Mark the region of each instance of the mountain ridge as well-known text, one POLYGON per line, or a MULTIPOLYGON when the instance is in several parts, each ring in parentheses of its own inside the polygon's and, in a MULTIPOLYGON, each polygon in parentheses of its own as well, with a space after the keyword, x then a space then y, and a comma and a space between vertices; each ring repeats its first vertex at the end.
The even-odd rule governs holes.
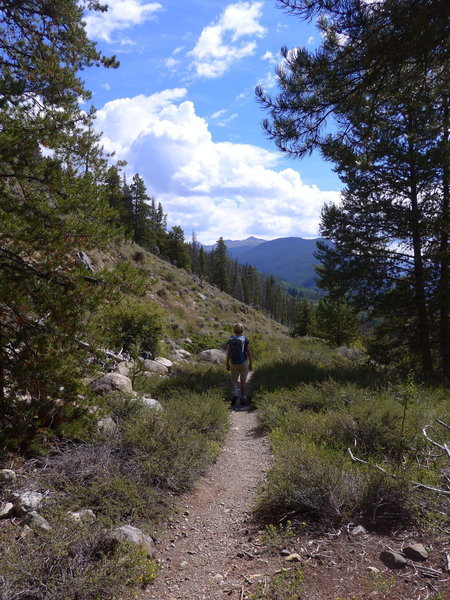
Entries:
MULTIPOLYGON (((250 264, 264 274, 272 275, 278 279, 289 282, 302 287, 311 288, 316 288, 316 274, 313 266, 318 262, 314 255, 317 249, 316 241, 327 241, 322 238, 307 239, 293 236, 284 238, 277 238, 273 240, 264 240, 251 236, 244 240, 224 240, 230 257, 235 259, 242 264, 250 264)), ((212 250, 214 245, 204 246, 204 250, 212 250)))

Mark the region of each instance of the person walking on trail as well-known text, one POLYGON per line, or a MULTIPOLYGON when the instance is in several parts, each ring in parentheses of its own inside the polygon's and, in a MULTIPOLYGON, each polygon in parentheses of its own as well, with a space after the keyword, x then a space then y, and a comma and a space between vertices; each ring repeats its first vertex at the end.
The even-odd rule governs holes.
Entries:
POLYGON ((248 372, 253 370, 252 359, 252 355, 249 343, 249 339, 243 335, 244 328, 241 323, 236 323, 233 327, 234 335, 230 336, 227 345, 226 365, 227 371, 231 371, 232 397, 232 402, 234 401, 235 410, 239 410, 241 403, 247 403, 246 388, 246 383, 248 372), (238 387, 238 379, 240 383, 240 391, 238 387))

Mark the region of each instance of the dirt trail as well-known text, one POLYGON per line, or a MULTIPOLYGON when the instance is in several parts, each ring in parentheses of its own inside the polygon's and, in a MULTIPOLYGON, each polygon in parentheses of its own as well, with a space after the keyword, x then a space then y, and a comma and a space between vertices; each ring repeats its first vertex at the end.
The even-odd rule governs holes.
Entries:
POLYGON ((155 583, 149 587, 143 596, 145 600, 213 600, 221 598, 239 599, 247 597, 243 590, 260 573, 268 573, 268 559, 259 556, 259 545, 251 521, 251 510, 254 504, 257 485, 262 481, 270 463, 271 455, 267 438, 258 436, 257 429, 256 413, 245 411, 231 413, 231 425, 220 457, 205 476, 199 480, 193 492, 182 498, 179 508, 179 514, 172 519, 167 530, 157 543, 158 557, 163 567, 155 583))

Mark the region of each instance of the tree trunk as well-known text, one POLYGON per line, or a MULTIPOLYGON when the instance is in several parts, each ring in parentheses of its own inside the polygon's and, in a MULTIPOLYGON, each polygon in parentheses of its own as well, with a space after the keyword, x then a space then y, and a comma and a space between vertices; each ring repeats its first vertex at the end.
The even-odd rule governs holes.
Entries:
POLYGON ((414 285, 416 312, 417 316, 422 371, 425 378, 430 378, 433 374, 433 367, 430 340, 429 323, 426 301, 424 268, 422 254, 422 244, 420 228, 420 213, 418 203, 417 181, 414 163, 414 151, 411 147, 410 195, 411 205, 410 218, 413 250, 414 268, 414 285))
POLYGON ((443 158, 443 188, 441 234, 439 251, 440 257, 440 276, 438 292, 439 296, 440 324, 440 339, 441 359, 443 376, 450 382, 450 331, 449 310, 450 290, 449 263, 449 244, 450 220, 449 158, 449 111, 448 100, 445 98, 444 115, 443 158))

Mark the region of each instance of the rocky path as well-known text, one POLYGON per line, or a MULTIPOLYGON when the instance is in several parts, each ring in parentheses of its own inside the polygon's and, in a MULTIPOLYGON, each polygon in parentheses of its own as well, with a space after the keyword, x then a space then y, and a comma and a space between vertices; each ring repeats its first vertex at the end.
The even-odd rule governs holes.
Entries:
POLYGON ((269 570, 267 558, 260 556, 259 543, 251 522, 251 510, 254 503, 257 485, 263 479, 271 460, 269 445, 266 438, 258 436, 256 416, 251 411, 231 412, 231 424, 223 450, 218 460, 198 483, 194 491, 182 498, 178 515, 173 518, 165 532, 157 543, 158 558, 163 568, 154 584, 149 587, 143 596, 144 600, 213 600, 226 598, 237 599, 248 598, 246 591, 251 583, 269 570))

